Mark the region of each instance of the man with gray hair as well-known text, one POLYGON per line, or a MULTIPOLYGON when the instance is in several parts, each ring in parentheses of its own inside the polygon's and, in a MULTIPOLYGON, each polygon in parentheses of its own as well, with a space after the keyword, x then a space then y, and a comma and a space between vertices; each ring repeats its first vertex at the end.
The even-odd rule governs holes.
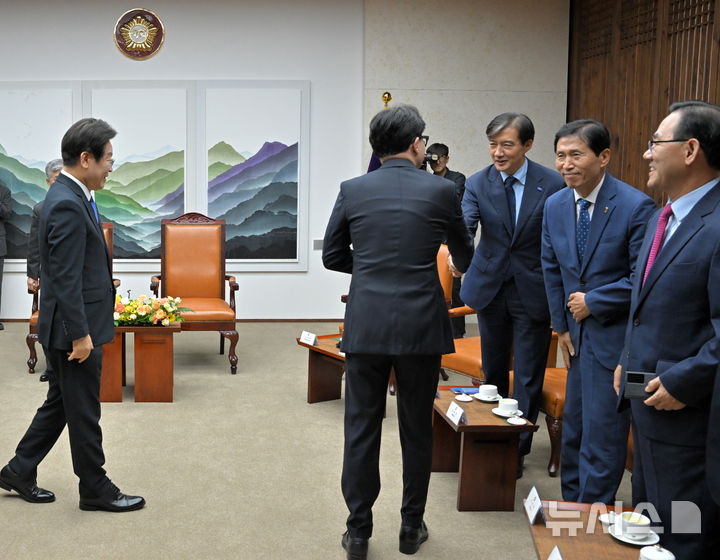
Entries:
MULTIPOLYGON (((28 237, 27 272, 27 285, 29 293, 35 293, 39 289, 40 267, 40 259, 38 237, 39 218, 44 201, 44 199, 36 204, 33 208, 30 231, 28 237)), ((63 160, 58 158, 50 161, 45 167, 46 181, 49 188, 54 183, 63 166, 63 160)), ((46 355, 46 370, 40 377, 40 382, 48 381, 48 374, 52 372, 52 367, 46 355)))

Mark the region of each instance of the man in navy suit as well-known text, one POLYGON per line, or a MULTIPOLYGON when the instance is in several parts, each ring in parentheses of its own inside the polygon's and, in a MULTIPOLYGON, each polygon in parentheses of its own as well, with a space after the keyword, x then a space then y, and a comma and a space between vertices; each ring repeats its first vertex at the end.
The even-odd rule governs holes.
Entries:
POLYGON ((432 412, 442 354, 454 352, 452 330, 437 270, 437 251, 445 238, 459 270, 466 270, 472 255, 472 242, 466 229, 452 182, 417 169, 425 157, 424 121, 414 107, 398 106, 377 114, 370 123, 370 144, 383 165, 374 172, 343 182, 325 233, 322 261, 327 269, 352 274, 345 315, 345 328, 340 350, 346 353, 345 432, 342 490, 349 512, 342 542, 349 559, 366 559, 369 538, 373 531, 372 507, 380 491, 379 458, 382 423, 390 371, 394 369, 397 381, 398 419, 403 459, 403 494, 399 548, 405 554, 414 554, 429 535, 423 519, 432 462, 432 412))
POLYGON ((719 545, 718 508, 710 496, 706 477, 706 442, 711 395, 720 359, 720 129, 720 108, 696 101, 672 104, 669 115, 658 126, 643 157, 649 162, 648 188, 668 195, 669 203, 649 221, 633 279, 632 298, 623 351, 614 375, 619 407, 627 405, 630 372, 648 372, 654 375, 644 388, 649 396, 631 399, 635 456, 633 474, 633 498, 649 502, 656 510, 663 527, 661 543, 673 552, 679 560, 715 557, 719 545))
POLYGON ((46 400, 36 413, 29 428, 17 446, 14 457, 0 472, 0 487, 17 492, 26 501, 36 503, 53 502, 55 497, 53 493, 37 486, 37 468, 67 425, 74 471, 79 479, 80 509, 119 512, 140 509, 146 502, 141 496, 125 496, 108 478, 104 469, 99 395, 103 345, 114 337, 113 308, 115 291, 111 277, 111 261, 91 191, 102 189, 113 164, 111 139, 117 134, 105 121, 87 118, 74 123, 63 137, 61 145, 64 167, 47 194, 40 216, 39 233, 40 259, 43 287, 41 291, 38 324, 39 340, 52 364, 46 400))
POLYGON ((631 284, 630 279, 644 235, 646 223, 656 208, 654 201, 640 191, 616 179, 606 172, 610 159, 610 135, 604 124, 593 120, 579 120, 563 125, 555 135, 556 166, 568 186, 547 199, 543 221, 542 263, 546 290, 553 328, 558 334, 558 344, 568 373, 563 417, 561 482, 563 499, 576 502, 612 504, 623 475, 630 419, 628 411, 616 413, 617 396, 613 388, 613 373, 622 343, 630 305, 631 284))
MULTIPOLYGON (((481 235, 470 266, 464 278, 460 295, 464 303, 477 311, 481 342, 482 364, 486 382, 495 385, 504 397, 509 393, 509 368, 514 357, 514 380, 513 395, 526 417, 534 423, 538 416, 542 386, 551 337, 550 321, 540 261, 542 217, 545 199, 563 187, 563 180, 559 174, 527 159, 525 155, 533 146, 534 126, 526 115, 514 113, 504 113, 492 119, 486 130, 493 164, 471 176, 467 181, 462 206, 465 221, 472 234, 481 226, 481 235)), ((518 477, 522 476, 523 458, 530 452, 532 433, 520 435, 518 477)))

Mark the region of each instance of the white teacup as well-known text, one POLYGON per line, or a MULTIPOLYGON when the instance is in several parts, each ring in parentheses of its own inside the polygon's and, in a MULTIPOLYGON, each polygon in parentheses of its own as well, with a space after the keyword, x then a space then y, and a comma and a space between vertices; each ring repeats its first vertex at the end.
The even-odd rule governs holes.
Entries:
POLYGON ((488 385, 483 384, 479 386, 478 390, 478 394, 479 398, 485 400, 489 400, 496 399, 498 395, 497 388, 495 385, 486 384, 488 385))
POLYGON ((518 401, 514 399, 510 398, 503 398, 498 401, 498 410, 501 414, 510 415, 515 415, 518 411, 518 401))
POLYGON ((620 516, 622 534, 627 537, 635 540, 639 540, 645 538, 649 532, 651 522, 650 518, 642 514, 635 512, 623 512, 620 516))

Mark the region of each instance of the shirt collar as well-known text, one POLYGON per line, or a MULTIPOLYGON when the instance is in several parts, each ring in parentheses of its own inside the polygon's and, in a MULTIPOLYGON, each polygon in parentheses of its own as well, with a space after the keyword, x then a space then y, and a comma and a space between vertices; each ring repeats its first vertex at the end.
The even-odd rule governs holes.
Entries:
POLYGON ((690 212, 698 201, 718 182, 718 178, 715 178, 698 188, 674 200, 670 200, 668 203, 672 206, 673 215, 678 222, 681 222, 690 212))
POLYGON ((578 200, 582 199, 587 200, 590 204, 595 204, 598 194, 604 182, 605 174, 604 172, 603 175, 597 185, 591 192, 588 196, 584 197, 580 196, 578 192, 574 189, 573 192, 576 205, 578 200))
MULTIPOLYGON (((528 161, 526 157, 523 164, 513 175, 519 184, 524 186, 526 182, 526 179, 528 167, 528 161)), ((503 183, 509 175, 503 171, 500 171, 500 173, 503 183)))
POLYGON ((86 197, 89 202, 92 197, 90 192, 88 188, 78 179, 63 169, 62 168, 61 173, 62 174, 69 178, 77 184, 82 190, 86 197))

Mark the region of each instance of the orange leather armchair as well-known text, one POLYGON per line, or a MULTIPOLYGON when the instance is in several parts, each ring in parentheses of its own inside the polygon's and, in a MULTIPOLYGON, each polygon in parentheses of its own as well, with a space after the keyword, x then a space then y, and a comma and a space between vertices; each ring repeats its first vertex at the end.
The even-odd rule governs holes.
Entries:
POLYGON ((174 219, 166 219, 161 221, 161 275, 152 277, 151 288, 156 297, 179 296, 182 300, 181 306, 193 310, 182 314, 184 319, 180 326, 182 331, 220 331, 220 354, 224 353, 224 338, 228 338, 230 345, 228 355, 232 374, 236 374, 238 361, 235 350, 238 339, 236 327, 235 292, 239 289, 234 277, 225 275, 225 221, 211 219, 199 213, 188 213, 174 219), (227 280, 229 291, 229 302, 225 301, 225 284, 227 280))
MULTIPOLYGON (((29 332, 26 338, 26 343, 29 349, 30 356, 27 362, 29 374, 35 373, 35 367, 37 363, 37 353, 35 347, 38 338, 37 331, 37 327, 39 303, 39 286, 34 289, 28 289, 28 293, 33 294, 31 314, 29 321, 29 332)), ((109 222, 102 222, 101 224, 110 256, 112 267, 113 249, 113 225, 109 222)), ((120 284, 120 280, 112 279, 116 290, 120 284)))

